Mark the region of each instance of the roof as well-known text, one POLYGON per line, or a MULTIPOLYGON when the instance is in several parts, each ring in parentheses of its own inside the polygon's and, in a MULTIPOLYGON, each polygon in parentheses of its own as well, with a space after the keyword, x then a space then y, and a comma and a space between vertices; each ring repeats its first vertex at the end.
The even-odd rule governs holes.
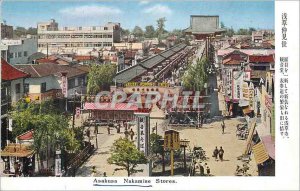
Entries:
POLYGON ((153 56, 144 60, 143 60, 136 65, 133 66, 121 71, 122 72, 117 73, 114 79, 115 79, 117 83, 124 83, 128 82, 141 75, 149 69, 153 68, 154 67, 168 58, 174 55, 181 50, 187 46, 184 44, 180 44, 171 48, 161 52, 162 53, 153 56))
POLYGON ((274 59, 273 55, 250 55, 249 58, 249 62, 252 63, 274 63, 274 59))
POLYGON ((242 60, 230 58, 226 58, 228 59, 223 60, 222 64, 223 62, 223 65, 240 65, 242 61, 243 63, 243 60, 242 60))
POLYGON ((86 110, 94 110, 111 111, 129 111, 137 111, 138 109, 139 108, 135 105, 131 105, 128 103, 116 103, 113 107, 112 103, 96 103, 92 102, 94 103, 85 103, 84 108, 86 110))
POLYGON ((17 139, 22 140, 29 140, 33 139, 33 130, 29 131, 28 131, 18 136, 17 135, 17 139))
POLYGON ((40 52, 35 52, 37 53, 34 53, 28 57, 28 62, 31 63, 32 61, 46 57, 46 55, 45 54, 40 52))
POLYGON ((2 80, 13 80, 21 78, 29 77, 29 74, 22 71, 13 66, 8 63, 3 59, 1 57, 1 76, 2 80))
POLYGON ((97 58, 95 56, 85 55, 78 55, 74 56, 74 59, 78 61, 82 61, 93 60, 97 58))
POLYGON ((7 156, 22 157, 26 157, 30 156, 34 154, 34 150, 29 147, 31 146, 22 144, 18 144, 12 143, 14 144, 8 144, 1 152, 1 156, 7 156))
MULTIPOLYGON (((257 54, 266 55, 275 54, 275 50, 273 49, 240 49, 237 51, 239 51, 248 55, 259 55, 257 54)), ((234 51, 236 51, 236 49, 221 49, 217 51, 217 55, 219 56, 223 56, 228 54, 234 51)))
POLYGON ((25 65, 21 65, 15 66, 19 69, 31 75, 32 78, 45 77, 45 76, 54 75, 60 75, 62 71, 63 72, 67 72, 67 78, 72 77, 80 75, 86 74, 89 72, 79 69, 78 67, 74 67, 67 65, 59 65, 48 63, 44 63, 46 64, 41 64, 39 65, 35 64, 25 65))

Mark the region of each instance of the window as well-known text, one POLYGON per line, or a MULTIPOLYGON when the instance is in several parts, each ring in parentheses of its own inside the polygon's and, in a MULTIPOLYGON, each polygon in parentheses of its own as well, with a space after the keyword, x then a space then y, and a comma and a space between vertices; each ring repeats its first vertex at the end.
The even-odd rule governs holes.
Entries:
POLYGON ((46 82, 42 83, 41 84, 41 93, 47 92, 46 91, 46 82))
POLYGON ((14 54, 13 53, 9 53, 9 58, 14 58, 14 54))
POLYGON ((29 85, 30 84, 26 83, 24 85, 24 93, 29 93, 29 85))
POLYGON ((18 52, 18 57, 22 57, 22 52, 18 52))
POLYGON ((24 51, 24 57, 27 57, 28 56, 28 52, 26 51, 24 51))
POLYGON ((16 92, 17 94, 21 92, 21 87, 20 83, 19 83, 15 85, 16 92))
POLYGON ((84 86, 85 84, 85 78, 86 77, 82 76, 78 78, 78 85, 80 86, 84 86))
POLYGON ((71 89, 75 87, 75 79, 72 79, 68 80, 68 89, 71 89))
POLYGON ((108 27, 104 27, 104 30, 108 30, 108 27))

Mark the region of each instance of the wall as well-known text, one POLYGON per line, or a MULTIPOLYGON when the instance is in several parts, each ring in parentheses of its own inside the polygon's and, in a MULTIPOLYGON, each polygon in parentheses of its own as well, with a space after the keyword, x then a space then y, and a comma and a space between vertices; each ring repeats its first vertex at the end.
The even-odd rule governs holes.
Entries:
POLYGON ((22 40, 22 44, 16 45, 12 45, 8 46, 8 62, 13 65, 18 64, 27 64, 28 62, 28 57, 37 52, 37 39, 31 38, 27 38, 29 39, 24 39, 22 40), (24 57, 24 52, 27 51, 27 55, 25 56, 24 57), (21 52, 21 56, 19 58, 18 53, 21 52))
POLYGON ((51 75, 52 76, 48 76, 37 78, 29 78, 25 79, 25 83, 28 83, 29 85, 29 94, 37 94, 41 93, 41 83, 47 82, 46 83, 46 91, 50 90, 51 89, 61 89, 57 77, 55 77, 51 75))
POLYGON ((21 79, 18 79, 11 81, 11 100, 12 104, 13 104, 19 100, 21 97, 22 99, 22 97, 24 93, 23 78, 19 78, 21 79), (20 93, 16 93, 16 84, 17 84, 20 83, 20 93))

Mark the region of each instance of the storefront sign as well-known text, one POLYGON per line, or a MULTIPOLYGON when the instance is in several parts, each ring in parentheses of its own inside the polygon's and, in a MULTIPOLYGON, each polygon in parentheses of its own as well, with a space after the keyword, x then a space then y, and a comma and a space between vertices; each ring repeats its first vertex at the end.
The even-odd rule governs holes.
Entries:
POLYGON ((61 166, 61 159, 60 154, 61 156, 61 151, 59 150, 56 151, 55 166, 55 176, 60 176, 62 175, 61 166))
POLYGON ((232 99, 237 99, 237 100, 241 99, 242 93, 243 76, 243 73, 240 71, 233 71, 232 89, 232 99))
POLYGON ((68 92, 68 83, 67 76, 66 75, 62 75, 62 81, 61 85, 62 93, 64 96, 65 97, 67 97, 68 93, 67 90, 68 92))
POLYGON ((148 148, 149 144, 148 143, 150 134, 149 136, 149 133, 150 117, 149 113, 136 113, 136 117, 138 130, 138 149, 145 154, 146 157, 148 154, 148 148))
POLYGON ((179 132, 178 132, 174 130, 167 130, 169 131, 165 131, 164 140, 164 147, 165 149, 169 149, 170 150, 175 149, 175 150, 180 148, 180 143, 179 132))
POLYGON ((160 83, 156 82, 129 82, 125 84, 125 87, 134 87, 138 86, 145 87, 157 86, 164 87, 169 87, 169 84, 164 82, 160 83))

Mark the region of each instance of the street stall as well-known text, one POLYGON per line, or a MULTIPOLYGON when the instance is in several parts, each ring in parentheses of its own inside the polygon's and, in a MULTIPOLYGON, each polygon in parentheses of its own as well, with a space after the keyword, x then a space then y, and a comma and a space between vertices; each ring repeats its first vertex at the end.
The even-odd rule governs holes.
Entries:
POLYGON ((31 175, 33 174, 34 168, 35 159, 34 154, 34 150, 28 144, 24 144, 10 143, 1 151, 1 156, 4 162, 4 169, 3 173, 8 176, 18 176, 25 175, 23 176, 31 175))

